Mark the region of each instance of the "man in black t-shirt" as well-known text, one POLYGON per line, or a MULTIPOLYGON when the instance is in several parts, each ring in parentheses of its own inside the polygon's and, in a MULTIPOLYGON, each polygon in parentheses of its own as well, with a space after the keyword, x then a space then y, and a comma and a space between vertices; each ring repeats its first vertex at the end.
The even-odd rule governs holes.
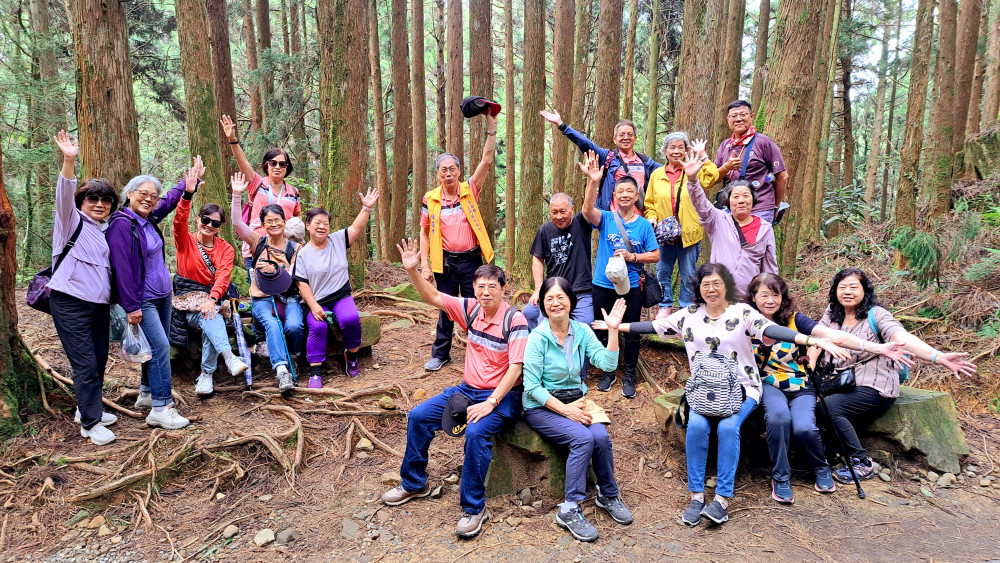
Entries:
POLYGON ((574 214, 572 198, 563 192, 551 195, 549 208, 551 221, 542 225, 537 232, 530 251, 532 255, 532 276, 534 284, 534 292, 523 312, 531 329, 540 323, 541 317, 538 304, 538 293, 545 277, 557 276, 566 278, 570 283, 577 297, 577 304, 571 315, 572 319, 588 325, 593 321, 592 289, 591 242, 592 225, 579 213, 574 214))

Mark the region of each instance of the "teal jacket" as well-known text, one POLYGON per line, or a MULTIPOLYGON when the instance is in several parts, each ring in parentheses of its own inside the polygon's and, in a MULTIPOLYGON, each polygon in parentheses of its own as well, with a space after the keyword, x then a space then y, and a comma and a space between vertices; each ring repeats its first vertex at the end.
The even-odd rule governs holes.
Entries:
POLYGON ((586 394, 587 388, 580 376, 580 370, 585 357, 589 358, 590 362, 603 371, 615 371, 618 363, 618 352, 609 352, 600 342, 589 326, 570 319, 571 331, 574 337, 572 350, 573 364, 571 369, 563 352, 546 319, 530 332, 527 343, 522 367, 524 390, 522 402, 525 410, 543 406, 551 396, 550 390, 581 389, 586 394))

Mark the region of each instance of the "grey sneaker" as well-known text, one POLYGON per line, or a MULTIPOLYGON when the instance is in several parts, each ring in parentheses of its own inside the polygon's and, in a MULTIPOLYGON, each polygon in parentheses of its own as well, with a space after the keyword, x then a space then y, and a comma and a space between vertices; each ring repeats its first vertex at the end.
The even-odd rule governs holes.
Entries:
POLYGON ((716 524, 721 524, 729 520, 728 510, 720 504, 716 499, 699 513, 704 516, 716 524))
POLYGON ((138 396, 134 405, 134 408, 138 410, 147 410, 152 409, 152 403, 151 394, 144 394, 140 392, 139 396, 138 396))
POLYGON ((411 492, 406 490, 400 485, 393 488, 383 494, 381 498, 384 503, 389 506, 397 506, 405 503, 415 498, 427 497, 431 491, 429 484, 425 484, 424 488, 419 491, 411 492))
MULTIPOLYGON (((111 413, 106 412, 102 412, 100 423, 105 426, 109 426, 114 424, 118 421, 118 417, 111 413)), ((77 425, 81 423, 81 415, 79 409, 75 411, 74 421, 77 425)), ((151 398, 150 400, 150 407, 151 405, 151 398)))
POLYGON ((441 359, 433 357, 427 361, 424 366, 424 369, 428 371, 438 371, 451 362, 451 358, 441 359))
POLYGON ((604 372, 599 382, 597 387, 599 391, 603 392, 607 392, 610 390, 616 379, 616 376, 612 373, 604 372))
POLYGON ((618 523, 624 525, 630 525, 633 521, 633 516, 631 512, 623 503, 619 497, 608 498, 598 494, 595 501, 597 506, 603 509, 618 523))
POLYGON ((681 515, 682 521, 689 526, 697 526, 701 521, 701 513, 705 506, 703 501, 692 499, 688 507, 681 515))
POLYGON ((281 393, 286 393, 294 389, 295 386, 293 378, 286 365, 279 365, 276 371, 278 382, 278 388, 281 393))
POLYGON ((555 519, 556 523, 570 532, 573 537, 580 541, 589 542, 597 540, 599 535, 598 531, 585 517, 581 509, 578 506, 567 511, 560 510, 556 512, 555 519))
POLYGON ((255 347, 255 354, 262 358, 266 359, 269 358, 269 351, 266 342, 261 341, 257 343, 255 347))
POLYGON ((489 511, 485 509, 478 514, 473 515, 464 512, 456 527, 456 533, 459 537, 466 538, 472 538, 479 534, 485 521, 489 519, 489 511))

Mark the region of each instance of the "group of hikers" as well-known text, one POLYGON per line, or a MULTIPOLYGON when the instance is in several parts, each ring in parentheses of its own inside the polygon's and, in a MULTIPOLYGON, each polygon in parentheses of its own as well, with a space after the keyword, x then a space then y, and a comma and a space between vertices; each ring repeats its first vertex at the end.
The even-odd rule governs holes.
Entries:
MULTIPOLYGON (((437 186, 424 195, 419 238, 399 242, 402 264, 423 300, 441 310, 427 371, 448 365, 455 322, 468 333, 462 381, 414 407, 408 414, 401 483, 381 496, 392 507, 430 494, 427 471, 429 448, 436 432, 465 436, 457 536, 474 537, 487 519, 485 480, 492 457, 492 438, 521 418, 547 440, 567 448, 565 495, 554 520, 581 541, 597 540, 598 530, 582 513, 590 465, 597 480, 596 504, 623 526, 634 521, 616 483, 607 414, 587 397, 589 365, 598 369, 596 389, 607 393, 616 383, 621 341, 621 395, 634 398, 641 334, 680 335, 691 367, 680 422, 686 429, 687 481, 692 500, 680 516, 686 525, 727 522, 740 452, 740 426, 762 404, 772 468, 772 497, 781 504, 794 502, 788 453, 794 436, 814 474, 816 491, 832 494, 840 483, 874 477, 873 465, 857 433, 888 410, 898 396, 904 373, 917 359, 941 365, 958 376, 976 374, 965 353, 937 350, 906 330, 878 301, 868 276, 856 267, 839 271, 830 283, 828 307, 819 322, 801 313, 778 271, 773 226, 780 219, 788 176, 777 144, 754 128, 751 104, 741 99, 729 105, 726 116, 732 132, 710 160, 704 140, 691 140, 683 131, 666 134, 661 145, 663 164, 635 151, 635 124, 624 119, 613 128, 614 148, 602 148, 564 123, 556 111, 540 113, 581 150, 586 188, 580 213, 569 195, 557 192, 549 198, 550 221, 539 227, 531 248, 533 292, 523 312, 505 301, 506 275, 493 261, 493 250, 478 205, 481 185, 493 165, 499 104, 472 96, 461 103, 466 118, 484 114, 487 135, 482 158, 466 182, 460 158, 446 152, 435 159, 437 186), (831 426, 846 448, 846 465, 833 471, 815 417, 818 391, 810 375, 824 352, 838 386, 825 392, 831 426), (711 433, 717 436, 715 498, 704 497, 711 433), (709 262, 697 267, 700 244, 707 237, 712 249, 709 262), (652 321, 641 322, 642 307, 658 307, 652 321), (591 264, 591 234, 598 230, 596 260, 591 264), (678 306, 674 307, 674 262, 677 266, 678 306), (643 265, 657 263, 656 280, 643 265), (714 205, 707 195, 720 183, 714 205)), ((51 310, 71 365, 82 435, 101 445, 112 441, 115 416, 102 410, 101 393, 108 352, 109 304, 118 303, 149 340, 153 357, 143 364, 138 408, 149 408, 148 425, 179 429, 189 422, 175 411, 171 390, 168 332, 173 318, 202 330, 202 365, 195 392, 210 395, 219 355, 232 375, 248 368, 232 350, 217 304, 228 295, 235 250, 217 235, 227 212, 214 202, 200 207, 198 230, 187 232, 188 215, 204 169, 199 158, 176 186, 165 193, 156 177, 136 176, 119 194, 106 181, 91 179, 77 187, 73 168, 78 148, 61 130, 55 139, 65 159, 56 194, 51 310), (159 224, 173 209, 177 272, 170 281, 159 224)), ((250 278, 253 318, 263 326, 265 350, 283 392, 295 388, 292 371, 303 346, 310 369, 309 387, 321 387, 329 324, 337 322, 342 333, 346 374, 357 377, 361 327, 347 271, 347 248, 361 236, 379 192, 358 193, 363 208, 351 226, 331 233, 330 213, 314 207, 304 217, 309 242, 292 242, 288 223, 301 212, 298 194, 285 180, 293 167, 285 150, 266 150, 258 173, 243 154, 234 123, 225 115, 220 122, 241 171, 232 177, 231 216, 250 278)))

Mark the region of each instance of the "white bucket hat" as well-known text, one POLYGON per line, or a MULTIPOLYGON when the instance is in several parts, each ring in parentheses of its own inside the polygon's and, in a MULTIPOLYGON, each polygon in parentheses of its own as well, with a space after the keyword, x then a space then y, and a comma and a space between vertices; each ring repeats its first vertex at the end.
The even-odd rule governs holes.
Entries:
POLYGON ((627 266, 623 257, 619 256, 614 256, 609 259, 605 272, 606 276, 612 283, 616 291, 620 295, 624 295, 628 293, 630 289, 630 281, 627 266))

